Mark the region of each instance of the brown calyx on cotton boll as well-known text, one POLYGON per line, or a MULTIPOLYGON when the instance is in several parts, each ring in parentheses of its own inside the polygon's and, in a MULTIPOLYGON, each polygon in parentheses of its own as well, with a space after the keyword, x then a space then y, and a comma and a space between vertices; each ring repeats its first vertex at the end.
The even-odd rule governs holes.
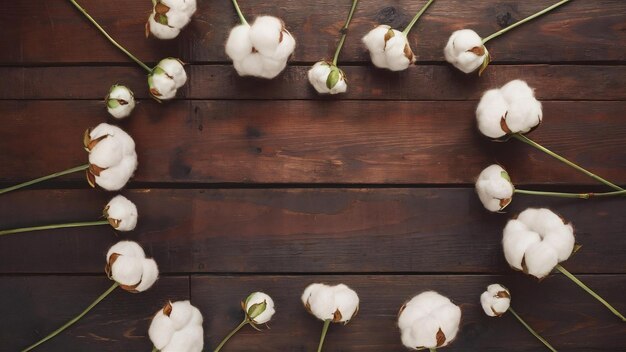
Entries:
POLYGON ((398 318, 406 308, 407 307, 406 304, 403 304, 400 308, 398 314, 398 318))
POLYGON ((119 226, 122 220, 111 218, 108 213, 109 207, 110 206, 106 206, 103 211, 103 215, 108 221, 111 226, 115 229, 117 229, 119 226))
POLYGON ((440 347, 445 344, 446 340, 446 337, 444 333, 440 327, 436 335, 437 347, 440 347))
POLYGON ((89 166, 88 170, 92 175, 96 176, 100 176, 100 174, 101 172, 106 170, 106 168, 103 168, 98 166, 94 164, 89 164, 89 166))
POLYGON ((507 291, 499 291, 496 295, 496 297, 501 298, 506 298, 510 299, 511 297, 509 292, 507 291))
POLYGON ((414 54, 411 49, 408 43, 407 43, 404 48, 404 53, 407 58, 412 63, 416 62, 415 61, 415 57, 414 54))
POLYGON ((106 273, 108 278, 111 279, 112 279, 112 266, 120 255, 121 254, 115 253, 113 253, 109 258, 109 259, 105 267, 105 273, 106 273))
POLYGON ((171 314, 173 308, 171 302, 167 301, 169 302, 164 306, 162 310, 164 315, 168 316, 168 318, 171 314))
POLYGON ((501 199, 500 201, 500 205, 501 209, 503 209, 511 203, 512 199, 513 198, 508 198, 506 199, 501 199))
POLYGON ((467 52, 471 52, 478 56, 483 56, 485 53, 485 47, 483 46, 477 46, 472 48, 467 52))
POLYGON ((503 131, 507 134, 511 134, 512 132, 508 126, 506 122, 506 118, 507 114, 506 112, 504 116, 503 115, 500 122, 500 126, 502 130, 503 131))
POLYGON ((333 316, 333 320, 331 320, 335 323, 340 322, 342 319, 342 315, 338 308, 334 313, 333 316))
POLYGON ((395 36, 394 30, 390 28, 387 32, 384 37, 385 44, 393 37, 395 36))
POLYGON ((88 170, 85 171, 86 175, 86 178, 89 185, 93 188, 95 188, 96 184, 95 176, 88 170))
POLYGON ((92 150, 100 141, 108 137, 106 134, 95 139, 91 139, 90 135, 91 131, 91 129, 86 129, 84 133, 83 139, 83 143, 85 148, 88 152, 92 150))

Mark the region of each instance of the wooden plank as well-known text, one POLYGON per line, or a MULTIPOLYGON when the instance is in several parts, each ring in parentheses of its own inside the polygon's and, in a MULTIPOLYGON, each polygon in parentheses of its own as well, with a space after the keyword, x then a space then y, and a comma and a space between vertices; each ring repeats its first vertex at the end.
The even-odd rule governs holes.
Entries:
MULTIPOLYGON (((619 44, 626 40, 626 33, 623 26, 626 3, 620 0, 577 1, 489 43, 489 49, 497 62, 625 61, 626 53, 619 44)), ((55 62, 125 62, 129 61, 103 37, 66 1, 40 3, 27 0, 18 0, 6 5, 0 17, 6 31, 0 40, 0 47, 16 49, 1 51, 0 64, 37 64, 55 62), (47 42, 42 46, 42 37, 47 42)), ((145 40, 144 35, 144 24, 150 10, 148 2, 82 0, 81 4, 123 45, 143 60, 155 62, 166 56, 178 56, 188 62, 222 62, 227 60, 223 48, 228 32, 236 23, 235 11, 229 2, 199 1, 199 9, 192 23, 177 40, 169 41, 145 40)), ((453 30, 464 28, 471 28, 486 36, 513 22, 530 15, 546 7, 545 0, 532 0, 521 2, 513 0, 499 1, 497 5, 490 1, 440 0, 430 8, 411 33, 410 41, 418 61, 443 61, 442 49, 453 30)), ((273 0, 263 2, 241 3, 243 10, 250 19, 259 14, 272 14, 283 18, 298 41, 294 61, 313 62, 332 55, 338 34, 350 7, 350 1, 338 2, 329 0, 284 2, 273 0)), ((402 29, 423 5, 423 1, 394 0, 384 3, 374 0, 363 0, 357 10, 341 60, 345 62, 367 62, 368 56, 360 41, 361 37, 375 25, 385 23, 402 29)))
MULTIPOLYGON (((433 184, 472 183, 482 169, 493 162, 500 162, 508 168, 516 184, 597 184, 591 179, 520 142, 493 143, 476 132, 474 113, 476 102, 471 102, 296 101, 181 101, 162 105, 151 101, 140 104, 133 117, 121 123, 137 141, 139 167, 135 180, 140 182, 233 183, 342 183, 433 184)), ((8 185, 86 163, 86 155, 80 144, 84 130, 103 121, 108 116, 101 101, 1 101, 3 127, 0 131, 0 163, 3 167, 0 181, 8 185)), ((626 126, 623 122, 624 102, 581 102, 544 102, 544 123, 531 137, 576 162, 617 183, 626 183, 624 164, 626 157, 626 126)), ((76 174, 65 179, 82 180, 84 176, 76 174)))
MULTIPOLYGON (((544 346, 524 329, 510 313, 499 319, 486 317, 480 306, 479 297, 489 283, 500 282, 511 289, 513 308, 560 351, 618 351, 626 345, 626 326, 601 305, 564 277, 550 277, 540 283, 515 275, 499 276, 437 276, 253 276, 237 277, 192 276, 191 291, 194 302, 203 312, 212 312, 204 318, 209 347, 215 347, 224 336, 241 321, 243 316, 238 303, 254 290, 263 290, 273 297, 277 306, 277 312, 269 330, 259 332, 247 327, 229 342, 228 351, 255 351, 313 351, 318 343, 322 323, 306 313, 300 301, 300 296, 306 285, 313 282, 346 283, 359 293, 361 304, 358 316, 346 326, 331 325, 324 348, 329 351, 403 351, 396 322, 397 312, 403 302, 418 293, 427 290, 437 290, 461 306, 463 312, 462 327, 453 344, 445 348, 446 351, 542 351, 544 346)), ((623 299, 623 291, 626 287, 626 276, 622 275, 580 277, 596 289, 618 309, 626 310, 626 303, 623 299)))
MULTIPOLYGON (((103 275, 96 277, 74 276, 44 276, 0 277, 0 296, 5 303, 0 310, 3 316, 3 327, 0 331, 3 351, 18 351, 37 341, 56 329, 82 311, 113 283, 103 275)), ((186 276, 161 278, 150 290, 140 294, 133 294, 117 289, 75 325, 37 349, 43 351, 150 351, 152 346, 146 334, 152 317, 168 300, 189 299, 189 278, 186 276)))
MULTIPOLYGON (((139 226, 134 232, 117 234, 108 226, 93 228, 60 230, 8 236, 0 239, 0 273, 98 273, 102 271, 106 250, 118 240, 128 238, 141 242, 148 254, 156 259, 162 272, 256 273, 357 272, 447 273, 454 272, 473 273, 512 272, 504 260, 500 243, 502 230, 509 217, 531 206, 552 208, 575 224, 577 240, 584 248, 564 264, 570 271, 586 273, 624 273, 626 238, 623 231, 626 227, 625 204, 622 199, 584 200, 535 198, 517 195, 506 214, 492 214, 483 209, 472 189, 427 188, 423 189, 327 189, 135 190, 123 192, 139 206, 139 226)), ((60 191, 22 191, 0 197, 0 224, 5 228, 97 219, 112 194, 83 190, 60 191)))
MULTIPOLYGON (((534 87, 540 100, 626 100, 626 66, 566 65, 493 65, 479 80, 455 71, 441 65, 420 65, 400 75, 382 70, 374 70, 361 66, 347 66, 343 68, 349 80, 349 92, 338 97, 321 97, 310 86, 306 73, 310 66, 289 66, 285 74, 270 82, 252 79, 239 79, 230 65, 191 65, 187 67, 189 75, 189 83, 179 91, 178 99, 271 99, 284 100, 288 99, 415 100, 478 100, 484 91, 504 84, 514 79, 523 78, 534 87), (425 78, 429 80, 429 84, 422 84, 425 78)), ((127 84, 134 92, 137 99, 149 99, 145 73, 138 68, 111 66, 100 67, 84 66, 60 66, 56 67, 0 67, 0 77, 4 77, 4 84, 0 84, 0 99, 102 99, 113 83, 127 84)))

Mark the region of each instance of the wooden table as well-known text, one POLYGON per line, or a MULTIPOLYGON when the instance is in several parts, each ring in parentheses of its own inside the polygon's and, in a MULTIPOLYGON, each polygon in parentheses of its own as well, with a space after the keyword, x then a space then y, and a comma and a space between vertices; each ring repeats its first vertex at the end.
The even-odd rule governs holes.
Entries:
MULTIPOLYGON (((361 296, 361 314, 347 326, 332 326, 327 340, 326 351, 403 351, 395 323, 399 305, 416 293, 434 288, 463 307, 462 331, 448 351, 540 351, 544 348, 510 315, 495 320, 484 316, 478 298, 487 285, 497 281, 511 288, 515 310, 561 351, 626 351, 626 325, 562 275, 555 274, 540 282, 508 268, 501 252, 501 230, 509 217, 529 206, 548 206, 573 222, 582 250, 564 264, 624 313, 626 309, 626 203, 621 199, 583 201, 517 196, 505 214, 487 213, 478 201, 472 185, 480 170, 495 161, 507 167, 516 185, 553 190, 605 190, 590 179, 519 142, 494 143, 478 135, 473 114, 482 91, 518 78, 528 81, 544 104, 544 123, 531 137, 616 183, 626 184, 626 1, 575 1, 488 44, 495 62, 482 77, 461 74, 443 61, 442 48, 453 30, 468 27, 485 36, 544 7, 553 1, 437 0, 409 35, 418 65, 398 74, 373 68, 359 39, 378 22, 402 28, 424 3, 420 1, 361 1, 339 62, 349 78, 349 92, 339 97, 318 97, 307 82, 306 71, 313 62, 331 56, 351 1, 240 1, 246 15, 271 14, 284 18, 299 44, 286 72, 273 81, 239 78, 224 55, 223 44, 237 17, 229 1, 201 1, 193 22, 176 41, 145 40, 143 30, 150 1, 82 0, 82 4, 115 38, 143 60, 153 63, 166 56, 178 56, 188 63, 189 80, 176 101, 159 104, 148 97, 144 72, 119 52, 66 1, 17 0, 4 4, 0 19, 4 29, 0 41, 0 182, 5 186, 84 163, 87 157, 81 145, 84 130, 108 119, 102 99, 113 82, 130 85, 140 102, 132 117, 119 123, 136 139, 140 166, 132 183, 122 193, 139 205, 139 228, 127 235, 105 227, 15 235, 0 239, 0 351, 16 351, 47 334, 79 312, 111 284, 102 271, 107 248, 125 237, 140 242, 159 264, 162 276, 153 289, 141 294, 115 292, 75 326, 38 350, 45 351, 150 351, 151 344, 146 334, 152 315, 168 300, 190 299, 204 312, 207 352, 243 318, 238 302, 252 291, 263 290, 275 297, 278 312, 268 331, 243 330, 224 351, 314 351, 323 325, 305 312, 298 298, 308 282, 347 283, 361 296)), ((0 228, 97 219, 112 193, 89 189, 81 174, 77 174, 0 197, 0 228)))

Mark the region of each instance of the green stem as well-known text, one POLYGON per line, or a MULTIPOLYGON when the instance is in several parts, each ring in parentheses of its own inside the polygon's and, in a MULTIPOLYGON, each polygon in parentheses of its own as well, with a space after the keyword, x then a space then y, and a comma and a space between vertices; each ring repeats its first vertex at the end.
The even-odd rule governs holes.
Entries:
POLYGON ((559 264, 555 268, 571 280, 601 303, 606 307, 614 314, 619 317, 622 321, 626 322, 626 317, 625 317, 605 300, 572 274, 559 264))
POLYGON ((41 340, 34 344, 21 351, 23 352, 30 351, 47 341, 51 339, 75 323, 79 320, 112 292, 120 285, 116 282, 106 291, 101 295, 92 303, 81 313, 77 316, 41 340))
POLYGON ((232 2, 238 15, 240 19, 241 23, 247 25, 248 23, 245 18, 238 4, 237 0, 232 0, 232 2))
POLYGON ((404 36, 407 36, 410 31, 417 21, 421 16, 434 1, 435 0, 429 0, 423 7, 414 17, 409 24, 404 30, 403 32, 404 36))
POLYGON ((488 42, 488 41, 497 37, 523 24, 548 12, 570 1, 571 0, 563 0, 543 10, 532 15, 513 24, 495 33, 494 33, 483 39, 482 43, 484 44, 488 42))
POLYGON ((90 226, 107 225, 109 224, 108 220, 98 220, 100 221, 84 222, 68 223, 48 225, 31 227, 17 228, 16 229, 0 230, 0 236, 19 233, 35 231, 55 229, 66 228, 86 227, 90 226))
POLYGON ((89 164, 85 164, 80 166, 69 169, 42 177, 3 189, 0 189, 0 194, 8 193, 9 192, 25 187, 47 180, 68 174, 77 172, 88 169, 89 164))
POLYGON ((516 133, 511 136, 527 144, 532 146, 564 163, 598 181, 618 191, 626 191, 617 185, 612 183, 601 177, 596 175, 580 166, 557 154, 546 148, 522 134, 516 133))
POLYGON ((154 345, 152 351, 153 352, 158 352, 159 351, 154 345))
POLYGON ((215 352, 216 352, 220 351, 223 346, 227 343, 229 339, 235 335, 238 331, 246 325, 250 323, 250 321, 246 318, 232 331, 227 335, 217 347, 214 351, 215 352))
POLYGON ((531 327, 514 311, 512 307, 509 307, 508 311, 510 311, 525 328, 533 335, 539 340, 549 349, 553 352, 557 352, 557 350, 553 347, 541 336, 531 327))
POLYGON ((436 352, 436 348, 429 348, 429 352, 436 352))
POLYGON ((351 9, 348 16, 344 26, 342 27, 341 31, 342 35, 339 43, 334 55, 333 61, 333 65, 336 66, 338 61, 338 58, 344 44, 347 34, 348 28, 356 8, 358 3, 358 0, 353 0, 351 9))
POLYGON ((567 193, 555 192, 535 191, 531 190, 515 189, 514 193, 530 195, 547 196, 553 197, 570 198, 587 199, 591 198, 600 197, 621 196, 626 195, 626 191, 617 191, 601 193, 567 193))
POLYGON ((94 24, 109 41, 129 57, 143 68, 149 73, 152 73, 152 69, 150 68, 144 63, 133 55, 127 50, 113 39, 86 11, 86 10, 79 5, 75 0, 69 0, 78 10, 94 24))
POLYGON ((330 318, 329 320, 324 321, 323 329, 321 335, 319 344, 317 352, 321 352, 322 350, 323 344, 331 322, 330 318))

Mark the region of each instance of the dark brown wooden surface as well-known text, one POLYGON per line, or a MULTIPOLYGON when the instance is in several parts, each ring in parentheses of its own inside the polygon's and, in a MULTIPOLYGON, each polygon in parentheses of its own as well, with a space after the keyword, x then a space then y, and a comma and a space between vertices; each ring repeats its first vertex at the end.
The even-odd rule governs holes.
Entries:
MULTIPOLYGON (((331 326, 325 351, 403 351, 395 321, 399 306, 413 295, 434 288, 463 307, 463 327, 449 351, 540 351, 545 349, 510 315, 494 320, 480 312, 479 295, 489 283, 499 282, 511 288, 514 308, 560 351, 626 351, 626 325, 563 276, 556 274, 540 282, 509 269, 502 255, 501 231, 508 218, 528 207, 548 206, 573 222, 582 249, 564 264, 620 310, 626 312, 626 201, 622 198, 583 201, 517 196, 505 214, 490 214, 482 208, 471 185, 482 168, 497 161, 508 169, 515 184, 527 189, 603 191, 605 187, 519 142, 496 143, 483 138, 475 129, 474 110, 483 91, 517 78, 527 80, 544 106, 544 124, 529 136, 621 186, 626 184, 626 4, 623 0, 575 1, 488 44, 495 61, 480 78, 458 72, 443 61, 442 49, 453 29, 470 28, 485 36, 552 3, 544 0, 437 0, 408 36, 419 64, 399 74, 373 68, 359 38, 379 22, 402 28, 425 1, 391 0, 361 0, 339 62, 349 78, 349 92, 339 97, 318 97, 305 77, 310 63, 331 56, 351 1, 239 1, 246 15, 271 14, 283 17, 298 43, 291 65, 273 81, 237 77, 222 48, 236 15, 229 1, 200 0, 198 14, 177 40, 169 41, 145 40, 143 27, 150 9, 150 1, 79 1, 118 41, 150 64, 171 55, 186 61, 189 80, 174 102, 159 104, 148 98, 145 73, 107 42, 67 0, 47 2, 18 0, 5 4, 0 14, 3 32, 0 41, 0 188, 87 162, 81 139, 84 130, 105 121, 121 124, 136 140, 140 168, 124 194, 138 205, 140 217, 136 231, 116 234, 110 227, 45 231, 0 238, 0 351, 14 352, 32 343, 78 313, 111 284, 102 271, 107 248, 120 239, 136 239, 158 263, 163 275, 153 289, 141 294, 115 292, 75 326, 42 347, 39 351, 150 351, 147 329, 152 316, 167 300, 189 299, 203 311, 207 352, 242 319, 238 302, 252 291, 263 290, 275 297, 278 315, 267 332, 244 329, 223 351, 305 352, 315 350, 322 325, 302 309, 299 296, 306 285, 313 282, 345 283, 356 289, 362 300, 360 315, 347 326, 331 326), (140 102, 131 118, 120 122, 109 119, 102 100, 113 83, 125 83, 133 89, 140 102)), ((0 198, 0 229, 72 221, 96 220, 112 194, 89 188, 78 173, 0 198)))

